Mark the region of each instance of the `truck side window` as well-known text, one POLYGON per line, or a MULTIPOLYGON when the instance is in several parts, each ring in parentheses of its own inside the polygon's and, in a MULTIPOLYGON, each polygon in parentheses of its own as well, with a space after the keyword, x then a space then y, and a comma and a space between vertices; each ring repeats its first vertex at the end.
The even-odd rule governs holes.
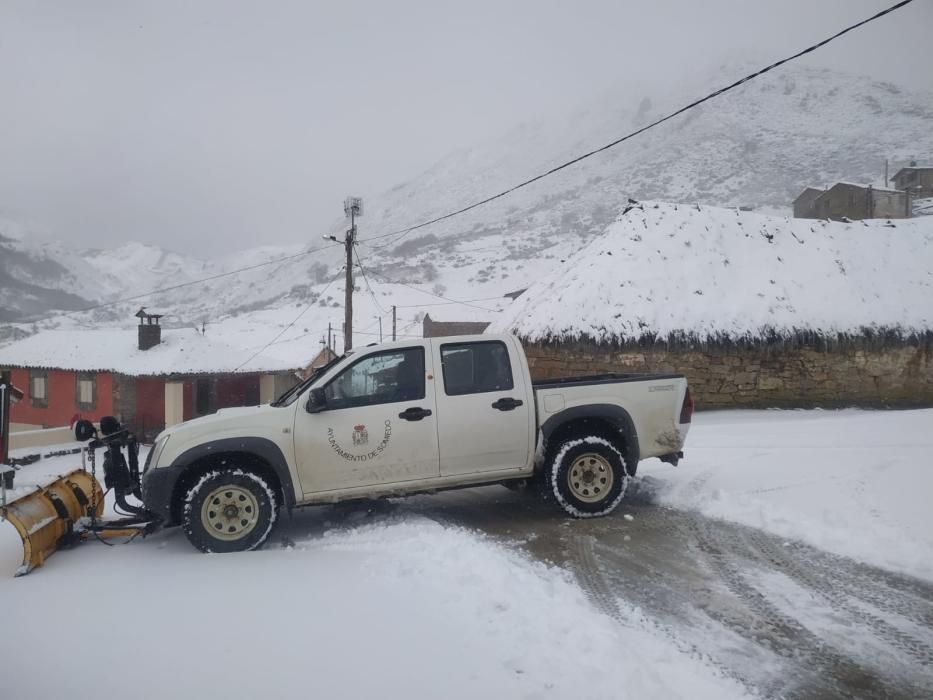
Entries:
POLYGON ((447 344, 441 345, 441 354, 445 391, 449 396, 512 390, 513 380, 508 352, 504 343, 497 341, 480 341, 468 343, 447 344))
POLYGON ((420 347, 378 353, 365 357, 349 367, 328 383, 324 390, 328 406, 335 409, 419 400, 425 398, 424 350, 420 347))

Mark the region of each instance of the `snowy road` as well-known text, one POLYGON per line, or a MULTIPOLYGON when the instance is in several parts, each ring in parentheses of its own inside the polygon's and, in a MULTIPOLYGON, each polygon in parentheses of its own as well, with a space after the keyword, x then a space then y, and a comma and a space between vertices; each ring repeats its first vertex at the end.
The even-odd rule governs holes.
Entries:
MULTIPOLYGON (((0 698, 115 697, 126 687, 138 698, 212 698, 233 669, 249 668, 236 676, 241 697, 292 697, 313 689, 329 697, 571 698, 694 698, 933 697, 933 513, 929 506, 933 482, 927 456, 933 449, 933 411, 748 411, 697 415, 685 461, 679 468, 645 461, 618 511, 608 518, 574 521, 535 494, 493 486, 390 501, 311 508, 283 518, 263 552, 200 556, 176 528, 120 548, 91 543, 57 555, 27 578, 11 579, 21 555, 19 539, 9 525, 0 526, 0 602, 0 698), (132 650, 132 663, 104 664, 99 654, 119 637, 132 650), (228 634, 229 624, 250 634, 228 634)), ((64 472, 77 457, 46 458, 16 475, 20 486, 64 472)))
POLYGON ((596 606, 617 619, 620 603, 633 604, 682 645, 706 655, 721 668, 769 697, 931 697, 933 688, 933 584, 892 573, 754 529, 655 504, 649 485, 636 491, 612 517, 586 521, 567 521, 531 494, 517 494, 501 489, 477 489, 410 501, 392 507, 413 510, 439 520, 478 529, 503 540, 516 542, 533 556, 570 569, 596 606))

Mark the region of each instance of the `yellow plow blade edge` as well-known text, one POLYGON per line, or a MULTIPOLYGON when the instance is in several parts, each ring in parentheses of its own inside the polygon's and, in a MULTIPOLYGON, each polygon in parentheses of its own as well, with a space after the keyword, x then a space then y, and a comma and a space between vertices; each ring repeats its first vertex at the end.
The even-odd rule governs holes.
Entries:
POLYGON ((13 524, 23 540, 24 552, 23 563, 14 575, 19 576, 27 574, 34 568, 43 564, 45 560, 61 546, 73 542, 80 536, 73 529, 80 519, 92 515, 92 504, 96 504, 95 517, 101 517, 104 507, 104 495, 100 484, 88 472, 79 469, 60 477, 51 483, 8 503, 2 510, 2 516, 13 524))

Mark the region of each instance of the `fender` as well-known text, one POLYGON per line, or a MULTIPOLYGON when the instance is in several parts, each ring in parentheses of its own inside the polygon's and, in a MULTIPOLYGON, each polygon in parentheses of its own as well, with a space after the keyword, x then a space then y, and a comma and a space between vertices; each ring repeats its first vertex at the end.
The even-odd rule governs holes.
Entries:
POLYGON ((234 452, 242 452, 251 454, 264 460, 275 473, 281 483, 285 506, 290 509, 296 505, 294 485, 288 463, 280 448, 269 439, 257 437, 236 437, 209 441, 198 445, 182 453, 169 465, 146 470, 143 479, 143 501, 147 509, 157 514, 168 524, 172 524, 172 498, 177 482, 193 464, 205 457, 234 452))
POLYGON ((627 410, 620 406, 613 404, 589 404, 587 405, 568 408, 548 418, 542 426, 541 430, 545 441, 560 427, 568 423, 591 418, 599 418, 605 420, 620 430, 625 436, 625 452, 624 456, 627 464, 632 465, 633 471, 640 459, 640 451, 638 437, 633 420, 627 410))
POLYGON ((216 454, 232 452, 243 452, 252 454, 264 460, 272 468, 279 480, 283 490, 286 505, 291 508, 295 503, 295 492, 291 474, 287 460, 278 445, 266 438, 254 437, 236 437, 209 441, 196 446, 184 452, 172 463, 172 467, 186 468, 204 457, 216 454))

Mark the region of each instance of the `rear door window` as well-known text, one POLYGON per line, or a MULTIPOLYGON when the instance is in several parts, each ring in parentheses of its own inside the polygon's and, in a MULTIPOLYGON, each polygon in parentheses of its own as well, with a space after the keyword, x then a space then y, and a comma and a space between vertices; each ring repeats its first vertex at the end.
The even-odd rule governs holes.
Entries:
POLYGON ((479 342, 445 344, 441 346, 441 355, 445 392, 448 396, 506 391, 513 389, 513 379, 507 346, 499 341, 481 341, 479 342))

